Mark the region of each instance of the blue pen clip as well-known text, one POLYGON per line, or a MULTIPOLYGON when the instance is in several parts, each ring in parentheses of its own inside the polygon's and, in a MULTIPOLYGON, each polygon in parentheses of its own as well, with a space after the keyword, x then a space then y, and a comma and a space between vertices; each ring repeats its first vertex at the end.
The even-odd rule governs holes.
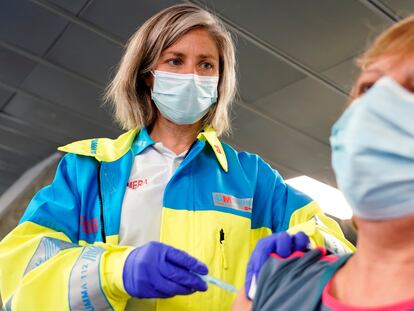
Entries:
POLYGON ((210 275, 203 275, 193 272, 194 274, 198 276, 204 281, 210 284, 212 284, 221 288, 227 291, 234 293, 238 292, 238 289, 236 288, 232 285, 221 280, 210 275))

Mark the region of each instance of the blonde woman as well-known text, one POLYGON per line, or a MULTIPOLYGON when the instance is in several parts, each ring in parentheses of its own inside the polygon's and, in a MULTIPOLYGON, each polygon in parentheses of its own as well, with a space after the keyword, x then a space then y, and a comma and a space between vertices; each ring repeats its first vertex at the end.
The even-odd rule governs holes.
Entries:
POLYGON ((414 276, 414 152, 414 15, 394 25, 381 34, 360 58, 361 73, 352 92, 352 103, 333 127, 331 139, 332 151, 332 161, 339 187, 343 192, 354 212, 354 221, 358 229, 357 251, 351 256, 328 256, 322 248, 305 253, 297 252, 285 260, 274 254, 266 263, 262 270, 253 304, 242 293, 233 310, 287 310, 402 311, 414 310, 414 292, 412 287, 414 276))
MULTIPOLYGON (((168 8, 149 19, 130 39, 116 75, 108 88, 107 97, 113 105, 116 118, 127 132, 114 140, 102 138, 76 142, 58 149, 67 153, 60 163, 53 183, 39 192, 33 199, 18 226, 0 244, 1 294, 8 307, 17 310, 39 309, 44 310, 102 310, 106 309, 167 310, 228 310, 234 298, 232 294, 214 286, 209 288, 200 276, 208 273, 238 287, 242 287, 248 258, 258 239, 290 228, 307 232, 314 245, 325 245, 325 238, 335 242, 346 250, 352 248, 344 238, 337 224, 327 217, 312 200, 286 185, 279 174, 256 155, 236 151, 217 138, 230 131, 229 111, 236 89, 234 45, 229 34, 219 21, 206 11, 191 5, 179 5, 168 8)), ((285 256, 301 244, 286 234, 276 234, 267 239, 268 251, 278 250, 285 256)), ((261 265, 260 258, 250 271, 247 288, 261 265)))

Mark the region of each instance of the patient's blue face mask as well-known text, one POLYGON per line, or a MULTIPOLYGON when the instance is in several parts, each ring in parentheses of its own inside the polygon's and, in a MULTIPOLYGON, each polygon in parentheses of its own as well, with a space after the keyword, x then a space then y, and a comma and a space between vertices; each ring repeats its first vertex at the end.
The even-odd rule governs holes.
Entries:
POLYGON ((364 95, 356 99, 333 126, 330 140, 332 149, 332 163, 339 187, 356 215, 362 218, 373 220, 385 220, 414 214, 414 94, 408 91, 391 78, 383 77, 364 95))
POLYGON ((182 74, 159 71, 155 71, 154 76, 154 83, 151 95, 152 99, 159 110, 164 117, 177 124, 193 124, 206 115, 210 108, 217 100, 217 89, 219 78, 218 76, 200 76, 192 74, 182 74))

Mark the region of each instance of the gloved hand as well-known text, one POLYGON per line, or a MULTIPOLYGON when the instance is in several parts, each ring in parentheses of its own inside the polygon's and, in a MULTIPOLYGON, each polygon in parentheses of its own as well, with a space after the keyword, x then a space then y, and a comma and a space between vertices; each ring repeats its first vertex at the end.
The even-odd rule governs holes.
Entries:
POLYGON ((304 232, 299 232, 294 235, 290 235, 286 232, 279 232, 259 240, 250 258, 247 269, 245 285, 246 295, 249 299, 253 299, 255 289, 255 283, 258 278, 260 270, 271 253, 275 253, 284 258, 285 258, 292 254, 293 252, 298 250, 303 251, 307 250, 309 242, 308 236, 304 232), (253 283, 254 289, 250 290, 253 283))
POLYGON ((127 257, 123 270, 123 277, 124 287, 131 296, 138 298, 166 298, 178 295, 185 295, 193 293, 196 291, 207 291, 207 285, 203 280, 192 272, 205 275, 209 272, 207 266, 185 252, 159 242, 150 242, 140 247, 134 249, 127 257))

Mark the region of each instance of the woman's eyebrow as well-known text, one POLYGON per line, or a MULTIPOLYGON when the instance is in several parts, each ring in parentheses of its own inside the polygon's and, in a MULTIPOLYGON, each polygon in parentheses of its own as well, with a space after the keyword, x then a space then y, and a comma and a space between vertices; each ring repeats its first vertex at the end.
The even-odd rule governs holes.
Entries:
POLYGON ((164 51, 166 52, 162 53, 163 56, 170 55, 172 55, 176 57, 181 57, 181 58, 185 57, 185 54, 180 52, 174 51, 164 51))

